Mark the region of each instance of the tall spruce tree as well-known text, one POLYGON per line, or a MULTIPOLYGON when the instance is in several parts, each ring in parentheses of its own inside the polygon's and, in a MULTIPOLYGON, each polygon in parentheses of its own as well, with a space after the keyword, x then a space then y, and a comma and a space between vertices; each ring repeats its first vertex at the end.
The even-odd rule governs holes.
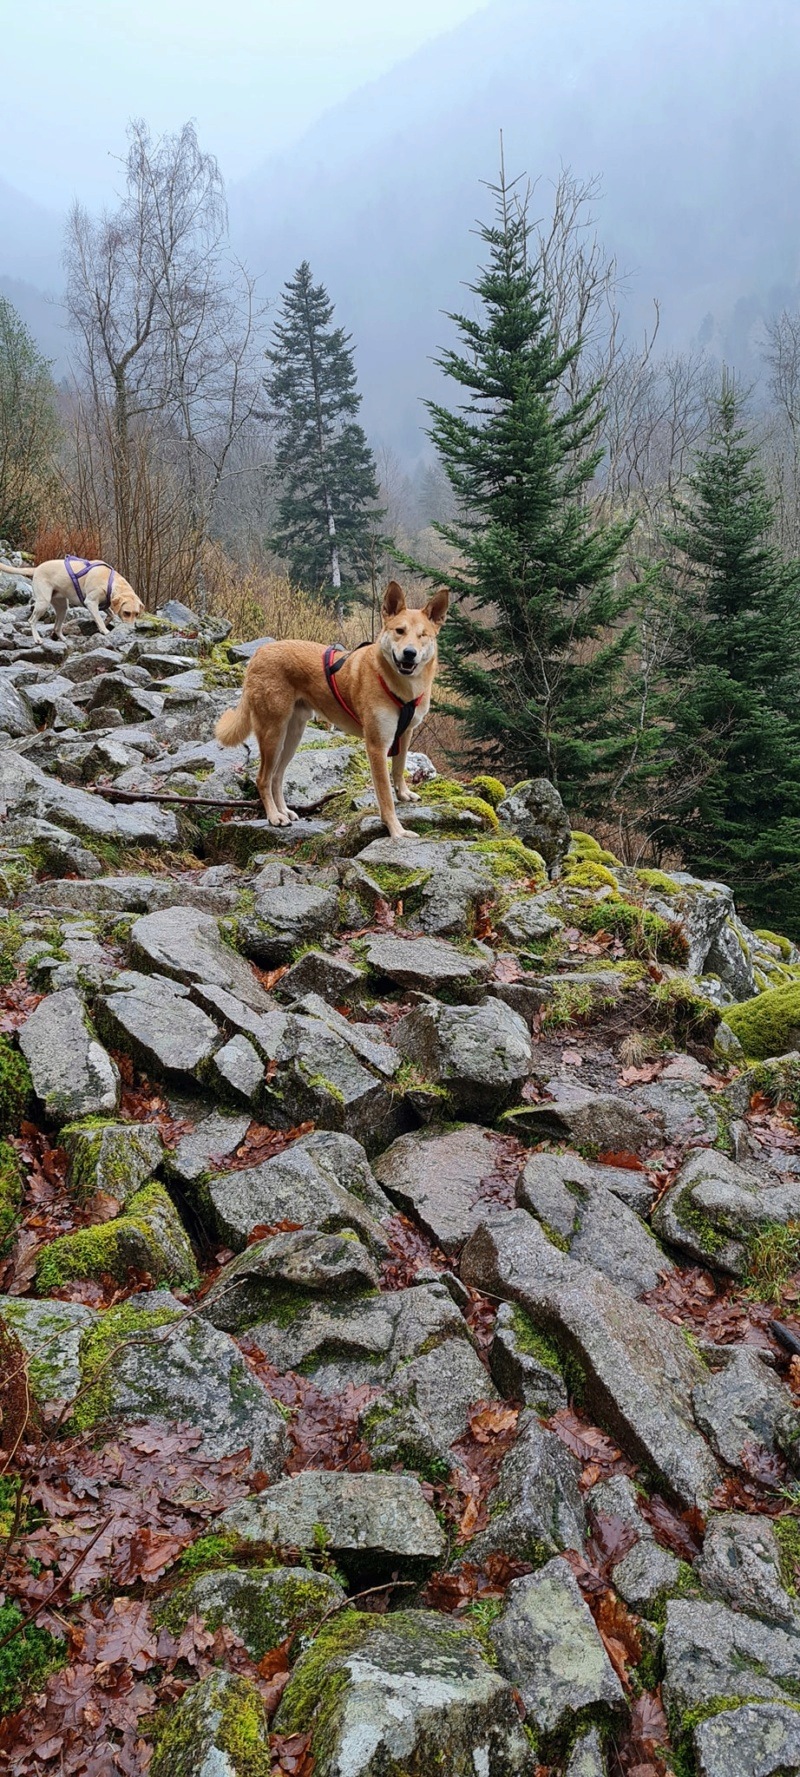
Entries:
POLYGON ((527 204, 501 172, 499 183, 489 187, 495 199, 495 220, 478 231, 489 253, 472 291, 480 302, 480 316, 450 315, 459 332, 461 351, 445 350, 438 365, 467 396, 456 412, 430 402, 431 436, 457 501, 457 519, 436 529, 457 552, 459 566, 439 577, 448 584, 455 601, 442 639, 448 674, 476 759, 492 760, 518 776, 547 775, 573 807, 600 810, 623 731, 618 702, 621 663, 631 636, 622 623, 628 600, 614 585, 615 570, 629 524, 594 525, 586 492, 598 466, 596 388, 575 402, 565 395, 565 373, 582 349, 580 339, 559 350, 540 271, 532 254, 527 204))
POLYGON ((379 494, 374 460, 364 432, 355 419, 360 403, 350 335, 333 325, 334 309, 323 284, 313 285, 310 265, 304 261, 284 288, 280 317, 274 328, 268 358, 273 367, 265 385, 276 419, 277 441, 275 468, 280 487, 274 544, 287 559, 292 577, 326 597, 341 615, 356 586, 366 578, 379 494))
POLYGON ((689 787, 679 816, 661 832, 679 846, 686 865, 696 873, 728 881, 750 917, 782 923, 800 936, 800 562, 783 562, 770 540, 773 515, 754 445, 743 419, 743 401, 727 376, 714 411, 709 446, 701 453, 689 483, 690 498, 678 507, 679 523, 668 539, 683 555, 683 571, 675 581, 675 597, 680 598, 688 671, 673 687, 672 737, 689 787))

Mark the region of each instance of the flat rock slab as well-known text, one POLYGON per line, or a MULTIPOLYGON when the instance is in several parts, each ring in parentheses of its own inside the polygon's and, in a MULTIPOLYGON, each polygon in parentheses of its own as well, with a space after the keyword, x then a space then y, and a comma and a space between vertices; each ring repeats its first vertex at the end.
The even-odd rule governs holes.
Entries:
POLYGON ((777 1182, 762 1170, 748 1169, 715 1150, 703 1150, 690 1155, 653 1213, 653 1226, 665 1240, 690 1256, 739 1277, 749 1268, 746 1235, 776 1223, 783 1225, 800 1220, 800 1180, 777 1182))
POLYGON ((262 1318, 249 1328, 249 1338, 275 1367, 313 1375, 315 1386, 324 1394, 341 1394, 350 1383, 378 1385, 393 1379, 412 1390, 413 1403, 428 1421, 441 1421, 440 1429, 457 1425, 445 1439, 445 1446, 467 1428, 467 1407, 495 1393, 472 1347, 465 1321, 442 1283, 419 1284, 405 1291, 378 1292, 352 1299, 298 1299, 296 1309, 285 1290, 273 1305, 262 1307, 262 1318), (451 1399, 442 1399, 443 1380, 451 1386, 451 1399))
POLYGON ((781 1577, 781 1552, 771 1519, 755 1514, 724 1513, 709 1519, 701 1554, 695 1567, 698 1582, 705 1593, 749 1614, 800 1632, 800 1604, 786 1590, 781 1577))
POLYGON ((80 995, 73 988, 65 988, 41 1001, 19 1032, 19 1044, 30 1069, 35 1092, 49 1121, 61 1123, 88 1116, 114 1115, 119 1104, 120 1082, 118 1070, 108 1054, 91 1031, 80 995))
POLYGON ((524 1108, 525 1127, 544 1139, 551 1135, 577 1145, 592 1144, 602 1151, 637 1151, 652 1144, 659 1134, 657 1120, 651 1121, 626 1097, 551 1080, 547 1084, 549 1099, 524 1108))
POLYGON ((143 976, 132 973, 118 977, 97 1003, 98 1023, 109 1041, 122 1048, 159 1077, 177 1084, 200 1080, 223 1038, 215 1023, 188 998, 188 990, 162 975, 143 976))
MULTIPOLYGON (((392 1091, 384 1075, 365 1065, 355 1048, 363 1049, 363 1041, 356 1032, 353 1043, 327 1020, 291 1012, 286 1017, 276 1056, 277 1068, 272 1071, 264 1092, 267 1109, 273 1107, 273 1121, 282 1126, 310 1121, 325 1129, 344 1132, 372 1151, 385 1147, 409 1120, 400 1096, 392 1091)), ((376 1061, 388 1057, 388 1045, 381 1045, 376 1061)))
POLYGON ((491 963, 479 955, 471 956, 442 940, 431 937, 407 938, 388 933, 372 935, 366 941, 365 956, 368 967, 375 974, 395 982, 400 986, 435 993, 443 989, 474 994, 490 973, 491 963))
MULTIPOLYGON (((201 1435, 199 1450, 212 1460, 249 1449, 251 1466, 277 1479, 283 1469, 288 1443, 285 1422, 264 1385, 250 1372, 233 1340, 203 1319, 187 1317, 182 1304, 166 1291, 150 1291, 131 1298, 124 1307, 141 1315, 135 1343, 126 1342, 126 1317, 120 1320, 119 1348, 107 1364, 94 1388, 84 1397, 85 1408, 103 1424, 109 1417, 131 1422, 144 1420, 195 1425, 201 1435)), ((91 1332, 83 1338, 81 1356, 84 1381, 93 1377, 91 1332)), ((103 1344, 96 1354, 101 1361, 109 1356, 108 1338, 114 1333, 113 1308, 103 1318, 103 1344)))
POLYGON ((221 938, 216 919, 194 907, 178 905, 148 914, 137 920, 131 930, 130 943, 134 964, 189 984, 200 982, 223 988, 258 1012, 268 1011, 271 1001, 250 966, 221 938))
POLYGON ((700 1724, 694 1731, 693 1740, 699 1777, 761 1777, 795 1777, 800 1771, 800 1712, 788 1705, 747 1703, 737 1708, 727 1709, 700 1724))
POLYGON ((307 1470, 252 1498, 237 1502, 215 1522, 221 1531, 233 1531, 244 1541, 278 1547, 319 1548, 321 1537, 319 1526, 324 1528, 326 1549, 350 1574, 388 1564, 401 1569, 434 1562, 444 1550, 444 1534, 416 1479, 408 1475, 360 1474, 307 1470))
POLYGON ((641 1296, 655 1288, 661 1276, 674 1268, 654 1237, 635 1212, 610 1191, 603 1180, 603 1168, 591 1168, 577 1156, 543 1153, 530 1157, 517 1187, 518 1202, 536 1217, 549 1237, 568 1250, 572 1257, 602 1273, 631 1296, 641 1296))
POLYGON ((665 1672, 664 1695, 667 1708, 681 1716, 725 1698, 737 1702, 743 1697, 778 1702, 795 1701, 800 1683, 800 1635, 713 1603, 697 1600, 673 1600, 668 1603, 664 1645, 665 1672))
MULTIPOLYGON (((230 1113, 219 1111, 203 1118, 186 1134, 182 1136, 175 1149, 166 1151, 165 1165, 170 1174, 186 1184, 192 1184, 208 1173, 217 1172, 222 1161, 234 1153, 243 1140, 251 1121, 250 1112, 230 1113)), ((184 1112, 185 1106, 181 1104, 176 1108, 179 1118, 184 1112)))
POLYGON ((243 1250, 255 1226, 273 1226, 287 1220, 307 1228, 336 1233, 350 1228, 371 1251, 383 1257, 388 1247, 380 1222, 390 1217, 393 1208, 372 1176, 364 1149, 350 1137, 333 1132, 318 1131, 301 1138, 269 1161, 251 1169, 213 1175, 207 1186, 208 1206, 216 1234, 235 1251, 243 1250))
POLYGON ((312 1650, 298 1664, 285 1691, 274 1725, 279 1734, 310 1733, 316 1777, 379 1777, 385 1774, 446 1772, 448 1777, 534 1777, 537 1759, 523 1730, 511 1688, 487 1661, 468 1630, 435 1612, 399 1611, 383 1617, 351 1613, 345 1642, 335 1623, 323 1626, 312 1650))
POLYGON ((490 1631, 502 1672, 522 1695, 528 1719, 539 1733, 552 1734, 571 1728, 584 1715, 599 1708, 618 1711, 624 1706, 625 1698, 598 1631, 568 1563, 556 1556, 537 1572, 511 1582, 503 1613, 490 1631))
POLYGON ((427 1080, 444 1089, 445 1097, 454 1111, 492 1116, 517 1096, 532 1067, 533 1055, 530 1036, 524 1021, 501 1001, 489 1000, 480 1006, 451 1007, 432 1001, 414 1008, 397 1024, 394 1034, 398 1048, 427 1080))
POLYGON ((707 1501, 720 1477, 716 1462, 696 1427, 692 1410, 692 1390, 705 1379, 706 1371, 676 1330, 653 1310, 632 1299, 602 1275, 557 1251, 527 1211, 494 1214, 472 1235, 461 1257, 461 1276, 466 1283, 520 1305, 536 1326, 552 1337, 561 1353, 569 1354, 581 1367, 589 1408, 621 1442, 627 1452, 650 1466, 671 1494, 687 1506, 707 1501))
POLYGON ((28 1298, 4 1296, 0 1298, 0 1321, 5 1322, 16 1335, 29 1358, 29 1379, 33 1396, 42 1405, 52 1401, 72 1401, 80 1386, 81 1378, 79 1355, 82 1336, 98 1319, 96 1312, 83 1304, 57 1300, 39 1301, 28 1298))
POLYGON ((485 1214, 486 1206, 481 1197, 481 1183, 495 1172, 499 1157, 498 1140, 480 1126, 467 1124, 451 1130, 415 1131, 400 1137, 372 1163, 375 1176, 387 1195, 402 1211, 416 1219, 445 1254, 456 1253, 485 1214))

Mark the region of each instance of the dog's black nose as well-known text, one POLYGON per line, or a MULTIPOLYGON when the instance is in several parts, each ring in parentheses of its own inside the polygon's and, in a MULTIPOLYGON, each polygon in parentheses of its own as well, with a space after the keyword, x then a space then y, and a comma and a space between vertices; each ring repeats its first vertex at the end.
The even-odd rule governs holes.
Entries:
POLYGON ((412 647, 405 647, 402 652, 402 659, 404 664, 412 664, 416 658, 416 649, 412 647))

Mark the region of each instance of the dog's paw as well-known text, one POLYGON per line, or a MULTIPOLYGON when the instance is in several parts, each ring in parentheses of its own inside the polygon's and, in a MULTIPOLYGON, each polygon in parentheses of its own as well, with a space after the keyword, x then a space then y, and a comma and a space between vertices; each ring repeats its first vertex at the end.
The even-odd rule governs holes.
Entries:
POLYGON ((289 822, 293 823, 298 821, 300 817, 297 811, 287 807, 287 814, 289 822))
POLYGON ((404 838, 415 840, 419 840, 421 836, 417 831, 405 828, 399 823, 395 831, 389 830, 389 838, 404 838))
POLYGON ((397 793, 397 801, 401 803, 408 804, 419 803, 421 799, 420 795, 413 791, 405 784, 397 793))

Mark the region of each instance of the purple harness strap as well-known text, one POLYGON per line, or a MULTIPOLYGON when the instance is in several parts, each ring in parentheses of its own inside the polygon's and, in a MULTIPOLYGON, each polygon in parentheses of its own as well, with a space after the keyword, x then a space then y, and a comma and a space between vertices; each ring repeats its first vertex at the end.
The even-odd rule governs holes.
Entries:
POLYGON ((65 556, 64 565, 79 601, 82 606, 86 604, 86 598, 80 582, 92 569, 99 566, 109 569, 109 575, 105 596, 99 608, 107 612, 111 607, 111 594, 116 571, 104 561, 92 561, 72 556, 65 556), (76 571, 75 564, 80 564, 76 571))

